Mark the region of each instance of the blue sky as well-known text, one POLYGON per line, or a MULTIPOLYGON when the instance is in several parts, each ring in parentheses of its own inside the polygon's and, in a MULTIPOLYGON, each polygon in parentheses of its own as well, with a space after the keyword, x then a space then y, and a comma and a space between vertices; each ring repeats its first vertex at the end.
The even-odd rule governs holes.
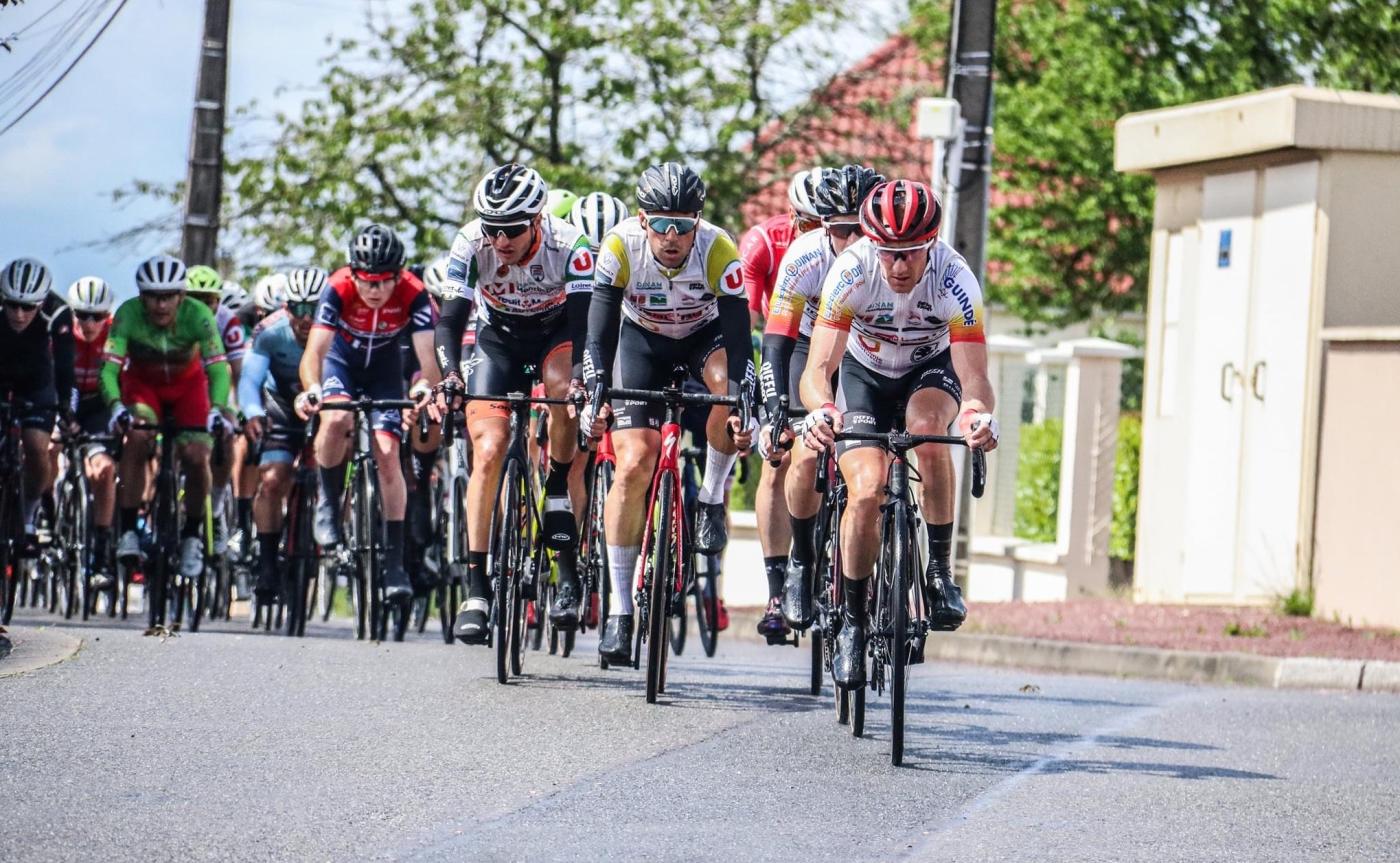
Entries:
MULTIPOLYGON (((112 203, 111 192, 137 178, 167 183, 184 177, 204 3, 199 0, 130 0, 100 42, 40 106, 0 140, 0 263, 22 255, 38 257, 50 266, 60 290, 82 275, 102 275, 123 295, 131 291, 131 277, 139 262, 157 249, 66 248, 108 236, 159 214, 163 208, 151 202, 112 203)), ((366 0, 233 0, 228 106, 230 110, 256 99, 260 113, 297 106, 318 78, 320 61, 330 51, 326 38, 350 36, 362 30, 366 0)), ((17 8, 0 11, 0 35, 16 32, 55 0, 33 0, 17 8)), ((0 80, 9 77, 39 40, 14 45, 14 54, 0 53, 0 80)), ((879 34, 854 33, 841 42, 854 60, 878 43, 879 34)), ((377 16, 404 16, 410 0, 369 0, 377 16)))

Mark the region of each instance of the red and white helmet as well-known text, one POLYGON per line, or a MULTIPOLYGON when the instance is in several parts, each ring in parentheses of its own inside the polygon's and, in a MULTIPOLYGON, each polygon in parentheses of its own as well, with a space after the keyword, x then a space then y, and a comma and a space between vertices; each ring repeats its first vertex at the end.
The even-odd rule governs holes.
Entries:
POLYGON ((860 223, 863 234, 879 245, 900 245, 932 242, 938 236, 943 214, 941 203, 931 188, 926 184, 910 180, 894 180, 877 185, 863 201, 860 211, 860 223))

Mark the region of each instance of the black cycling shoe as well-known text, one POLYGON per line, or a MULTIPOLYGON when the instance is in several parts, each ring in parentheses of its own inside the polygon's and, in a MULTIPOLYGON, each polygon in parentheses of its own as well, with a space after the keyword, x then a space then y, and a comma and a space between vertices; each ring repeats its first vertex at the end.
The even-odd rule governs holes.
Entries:
POLYGON ((544 543, 547 549, 558 551, 568 549, 577 542, 577 530, 575 517, 566 497, 546 498, 543 521, 544 543))
POLYGON ((313 524, 313 535, 316 542, 324 549, 332 549, 341 545, 340 519, 338 510, 324 499, 318 499, 315 509, 313 524))
POLYGON ((726 509, 723 503, 708 504, 697 502, 695 524, 695 551, 704 554, 720 554, 727 545, 726 509))
POLYGON ((574 631, 579 625, 579 592, 577 584, 571 581, 562 581, 558 586, 555 600, 549 612, 550 620, 556 628, 562 631, 574 631))
POLYGON ((845 617, 836 638, 836 648, 832 663, 833 678, 836 685, 847 690, 862 688, 867 683, 865 663, 866 636, 863 622, 857 622, 845 617))
POLYGON ((385 594, 385 601, 390 603, 399 602, 408 602, 413 596, 413 587, 409 578, 401 563, 396 561, 386 562, 383 575, 385 594))
POLYGON ((791 631, 780 609, 780 600, 777 596, 770 599, 765 613, 758 623, 756 628, 759 634, 764 637, 769 645, 790 644, 789 636, 791 631))
POLYGON ((486 644, 489 635, 488 618, 490 603, 486 598, 472 596, 460 605, 454 624, 453 633, 456 638, 466 644, 486 644))
POLYGON ((786 623, 795 630, 804 631, 810 627, 813 619, 813 607, 811 591, 811 564, 794 560, 790 560, 787 566, 781 601, 781 612, 786 623))
POLYGON ((625 615, 611 615, 607 618, 599 646, 600 655, 611 664, 630 664, 632 660, 633 617, 630 613, 625 615))
POLYGON ((268 604, 274 601, 279 591, 280 581, 278 574, 275 570, 262 569, 259 573, 256 583, 253 589, 253 594, 259 604, 268 604))
POLYGON ((959 628, 965 620, 966 610, 960 589, 954 581, 950 561, 936 558, 930 561, 926 574, 927 594, 925 598, 928 611, 930 628, 940 631, 953 631, 959 628))
POLYGON ((431 518, 431 508, 428 496, 415 491, 408 496, 407 519, 410 535, 414 543, 420 548, 428 545, 432 541, 431 518))

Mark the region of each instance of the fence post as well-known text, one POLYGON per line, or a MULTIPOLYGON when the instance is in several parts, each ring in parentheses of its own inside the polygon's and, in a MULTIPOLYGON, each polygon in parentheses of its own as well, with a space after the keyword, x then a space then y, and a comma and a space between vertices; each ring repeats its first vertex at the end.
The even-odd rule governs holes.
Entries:
POLYGON ((1057 529, 1057 547, 1066 571, 1066 598, 1088 595, 1106 595, 1109 591, 1108 540, 1112 522, 1113 475, 1120 404, 1121 365, 1124 360, 1138 355, 1138 350, 1130 346, 1098 337, 1061 341, 1055 352, 1069 355, 1065 391, 1057 529))

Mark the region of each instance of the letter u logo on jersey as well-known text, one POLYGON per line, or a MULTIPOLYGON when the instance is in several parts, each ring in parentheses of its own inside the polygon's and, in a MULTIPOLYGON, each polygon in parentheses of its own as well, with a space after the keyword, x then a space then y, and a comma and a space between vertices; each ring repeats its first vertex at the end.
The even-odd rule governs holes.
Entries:
POLYGON ((732 295, 736 295, 742 292, 743 286, 742 272, 736 268, 726 274, 723 279, 723 286, 725 293, 732 295))

